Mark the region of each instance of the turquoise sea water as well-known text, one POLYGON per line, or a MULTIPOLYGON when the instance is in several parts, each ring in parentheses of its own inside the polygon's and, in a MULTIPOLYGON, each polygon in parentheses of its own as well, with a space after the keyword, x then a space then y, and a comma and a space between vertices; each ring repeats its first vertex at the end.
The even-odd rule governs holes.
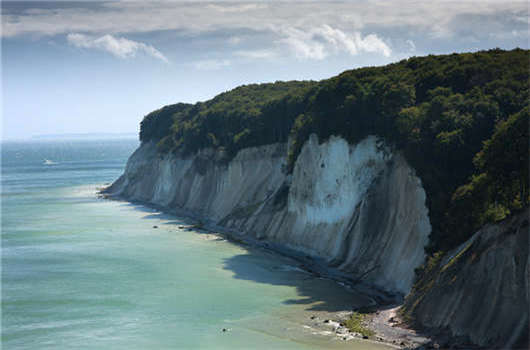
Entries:
POLYGON ((230 243, 214 235, 179 228, 185 221, 140 205, 96 198, 97 187, 114 180, 122 173, 127 158, 138 145, 135 140, 95 141, 3 143, 2 151, 2 349, 252 349, 316 349, 321 348, 382 349, 381 345, 356 340, 345 342, 311 327, 309 315, 321 315, 363 302, 362 298, 343 289, 331 281, 315 278, 295 268, 295 263, 268 252, 230 243))

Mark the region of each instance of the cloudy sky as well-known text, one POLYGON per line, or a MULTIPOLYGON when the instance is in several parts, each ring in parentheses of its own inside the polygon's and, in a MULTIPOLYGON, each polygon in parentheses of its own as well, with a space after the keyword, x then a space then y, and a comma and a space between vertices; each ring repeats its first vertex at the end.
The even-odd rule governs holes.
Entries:
POLYGON ((126 2, 122 1, 84 2, 2 1, 2 41, 3 139, 19 139, 41 134, 109 132, 137 132, 139 122, 145 114, 166 104, 204 100, 242 84, 280 80, 323 79, 352 68, 390 63, 412 56, 481 50, 497 47, 508 49, 517 47, 528 48, 528 6, 526 1, 489 0, 427 1, 397 0, 391 1, 358 0, 341 2, 283 1, 232 1, 126 2))

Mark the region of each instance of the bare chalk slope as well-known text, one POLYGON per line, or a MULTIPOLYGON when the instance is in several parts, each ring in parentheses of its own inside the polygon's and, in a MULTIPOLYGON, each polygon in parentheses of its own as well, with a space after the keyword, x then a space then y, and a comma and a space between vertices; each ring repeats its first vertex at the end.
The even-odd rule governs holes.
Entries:
POLYGON ((393 153, 373 135, 352 146, 340 137, 333 137, 320 145, 316 136, 312 135, 303 148, 295 164, 293 174, 288 176, 285 171, 287 147, 284 143, 241 150, 230 162, 223 162, 221 153, 210 150, 203 150, 192 156, 158 155, 154 143, 143 143, 130 158, 124 174, 108 189, 108 193, 173 209, 182 209, 231 230, 317 258, 354 278, 361 276, 368 282, 394 292, 406 294, 412 286, 415 268, 424 262, 424 249, 431 229, 425 204, 425 193, 417 176, 401 155, 393 153))

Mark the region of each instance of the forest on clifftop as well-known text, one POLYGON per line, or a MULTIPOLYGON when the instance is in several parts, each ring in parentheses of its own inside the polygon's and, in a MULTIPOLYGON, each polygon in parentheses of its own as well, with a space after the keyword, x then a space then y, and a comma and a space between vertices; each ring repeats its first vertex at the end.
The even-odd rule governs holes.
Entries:
POLYGON ((213 148, 224 151, 228 160, 243 148, 290 141, 288 159, 290 172, 304 143, 312 133, 317 134, 321 143, 332 135, 342 136, 352 144, 369 135, 377 135, 393 148, 403 153, 421 179, 427 195, 427 205, 432 226, 431 243, 427 252, 448 251, 466 240, 485 223, 499 221, 527 206, 530 198, 528 181, 529 157, 529 67, 530 51, 518 49, 507 51, 496 49, 482 52, 414 57, 386 66, 355 69, 322 81, 298 81, 245 85, 219 95, 208 101, 191 104, 180 103, 163 107, 145 116, 141 123, 140 140, 156 142, 160 153, 174 152, 187 155, 204 148, 213 148))

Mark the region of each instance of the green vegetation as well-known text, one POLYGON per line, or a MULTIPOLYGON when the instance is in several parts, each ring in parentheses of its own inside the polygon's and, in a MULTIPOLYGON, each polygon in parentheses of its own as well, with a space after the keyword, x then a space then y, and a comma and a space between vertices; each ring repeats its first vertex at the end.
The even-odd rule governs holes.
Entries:
POLYGON ((426 258, 426 263, 415 270, 416 274, 416 281, 413 286, 411 291, 405 299, 404 306, 399 309, 399 313, 405 322, 410 324, 414 322, 414 314, 417 307, 429 290, 431 290, 442 268, 441 263, 445 255, 441 250, 426 258))
POLYGON ((512 115, 506 120, 499 121, 492 137, 485 142, 481 151, 476 154, 473 161, 476 167, 477 171, 472 177, 470 182, 460 187, 454 192, 448 218, 449 227, 454 230, 459 226, 464 225, 463 229, 472 232, 478 230, 481 225, 487 222, 495 222, 503 219, 512 212, 520 210, 528 205, 529 191, 529 145, 528 130, 530 123, 528 106, 519 112, 512 115))
POLYGON ((448 251, 467 239, 484 223, 500 220, 529 203, 528 172, 528 119, 529 51, 517 49, 509 52, 497 49, 483 52, 421 57, 415 57, 382 67, 371 67, 347 71, 333 78, 317 82, 279 82, 268 84, 242 86, 218 96, 211 100, 193 105, 179 104, 165 107, 146 116, 141 127, 140 140, 157 142, 159 152, 179 152, 189 154, 206 147, 224 150, 229 160, 242 148, 290 140, 288 160, 290 172, 304 143, 312 132, 323 142, 332 135, 340 135, 353 144, 370 134, 381 136, 394 149, 402 151, 421 179, 426 192, 432 231, 429 252, 448 251))
POLYGON ((366 327, 363 323, 366 316, 366 315, 356 312, 354 312, 350 317, 349 319, 344 322, 344 324, 350 331, 355 332, 367 337, 373 336, 375 333, 371 330, 366 327))
POLYGON ((187 154, 193 153, 200 149, 211 147, 226 151, 229 157, 234 156, 238 150, 248 147, 279 142, 285 142, 295 118, 308 103, 303 99, 311 87, 317 84, 313 82, 294 82, 279 82, 267 84, 255 84, 242 86, 228 92, 222 93, 211 100, 193 105, 185 104, 170 105, 149 114, 142 120, 140 135, 140 141, 155 141, 162 153, 177 151, 187 154))

